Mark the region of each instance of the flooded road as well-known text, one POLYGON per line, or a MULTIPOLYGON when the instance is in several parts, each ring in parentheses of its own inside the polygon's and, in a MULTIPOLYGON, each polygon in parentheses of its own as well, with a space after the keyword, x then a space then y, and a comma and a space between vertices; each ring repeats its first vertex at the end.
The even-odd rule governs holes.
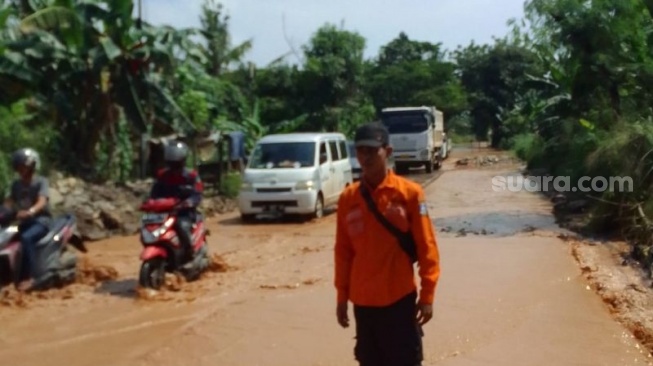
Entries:
MULTIPOLYGON (((140 246, 137 237, 114 239, 91 244, 89 259, 95 265, 108 265, 118 272, 118 279, 98 285, 78 285, 37 298, 14 299, 10 305, 0 306, 0 358, 12 366, 43 365, 268 365, 272 366, 353 365, 354 329, 340 329, 335 319, 335 291, 332 284, 335 215, 329 215, 315 223, 267 222, 242 226, 235 212, 210 220, 210 246, 226 262, 200 281, 175 287, 151 298, 138 296, 135 287, 140 246)), ((598 296, 588 288, 566 242, 558 238, 563 231, 555 226, 548 201, 529 192, 493 192, 490 177, 517 169, 515 165, 497 164, 493 167, 455 166, 456 156, 448 160, 440 177, 426 187, 430 213, 436 226, 442 261, 442 277, 437 289, 433 320, 425 326, 425 365, 648 365, 650 359, 628 331, 613 319, 598 296)), ((410 177, 416 179, 429 180, 419 175, 410 177)))

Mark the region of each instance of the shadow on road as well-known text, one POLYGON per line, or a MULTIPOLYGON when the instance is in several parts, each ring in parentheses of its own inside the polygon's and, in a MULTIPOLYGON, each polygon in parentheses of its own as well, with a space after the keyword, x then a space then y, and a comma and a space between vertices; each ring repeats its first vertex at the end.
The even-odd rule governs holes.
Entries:
POLYGON ((118 297, 129 298, 135 298, 137 293, 136 294, 137 280, 135 279, 123 279, 121 280, 115 280, 103 282, 94 292, 100 294, 105 294, 118 297))

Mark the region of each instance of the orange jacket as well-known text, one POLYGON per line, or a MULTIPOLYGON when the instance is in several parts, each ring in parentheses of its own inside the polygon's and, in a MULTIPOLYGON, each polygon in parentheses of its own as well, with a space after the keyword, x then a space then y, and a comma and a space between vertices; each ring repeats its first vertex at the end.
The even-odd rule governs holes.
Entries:
MULTIPOLYGON (((338 302, 352 301, 355 305, 370 306, 385 306, 393 303, 417 288, 413 267, 409 258, 402 249, 397 240, 369 211, 359 189, 361 183, 357 182, 349 186, 340 196, 337 211, 337 223, 335 249, 335 284, 338 302)), ((391 172, 375 190, 370 189, 371 194, 380 212, 384 214, 388 220, 402 231, 411 230, 417 246, 420 283, 419 303, 432 304, 436 285, 440 275, 440 259, 432 222, 429 216, 422 187, 416 183, 396 175, 391 172)))

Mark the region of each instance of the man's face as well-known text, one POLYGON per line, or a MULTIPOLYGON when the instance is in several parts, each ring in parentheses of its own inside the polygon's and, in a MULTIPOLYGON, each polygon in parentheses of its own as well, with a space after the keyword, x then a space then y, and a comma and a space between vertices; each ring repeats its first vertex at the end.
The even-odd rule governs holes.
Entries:
POLYGON ((362 170, 369 172, 375 172, 382 171, 386 169, 386 161, 391 152, 391 147, 387 146, 378 147, 360 146, 356 146, 356 155, 362 170))
POLYGON ((16 170, 19 176, 24 179, 30 177, 32 173, 32 169, 29 167, 25 165, 19 165, 16 170))

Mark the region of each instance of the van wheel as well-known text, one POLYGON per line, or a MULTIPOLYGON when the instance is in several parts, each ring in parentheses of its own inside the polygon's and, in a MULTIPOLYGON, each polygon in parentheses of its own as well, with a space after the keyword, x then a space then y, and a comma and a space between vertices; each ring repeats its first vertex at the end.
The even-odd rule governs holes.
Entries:
POLYGON ((324 201, 321 193, 319 193, 316 201, 315 208, 313 215, 312 215, 314 219, 319 219, 323 217, 324 215, 324 201))
POLYGON ((245 223, 251 223, 255 221, 256 217, 256 215, 254 214, 241 214, 241 221, 245 223))
POLYGON ((426 173, 432 173, 434 165, 434 163, 431 159, 431 161, 428 161, 425 165, 425 169, 426 173))

